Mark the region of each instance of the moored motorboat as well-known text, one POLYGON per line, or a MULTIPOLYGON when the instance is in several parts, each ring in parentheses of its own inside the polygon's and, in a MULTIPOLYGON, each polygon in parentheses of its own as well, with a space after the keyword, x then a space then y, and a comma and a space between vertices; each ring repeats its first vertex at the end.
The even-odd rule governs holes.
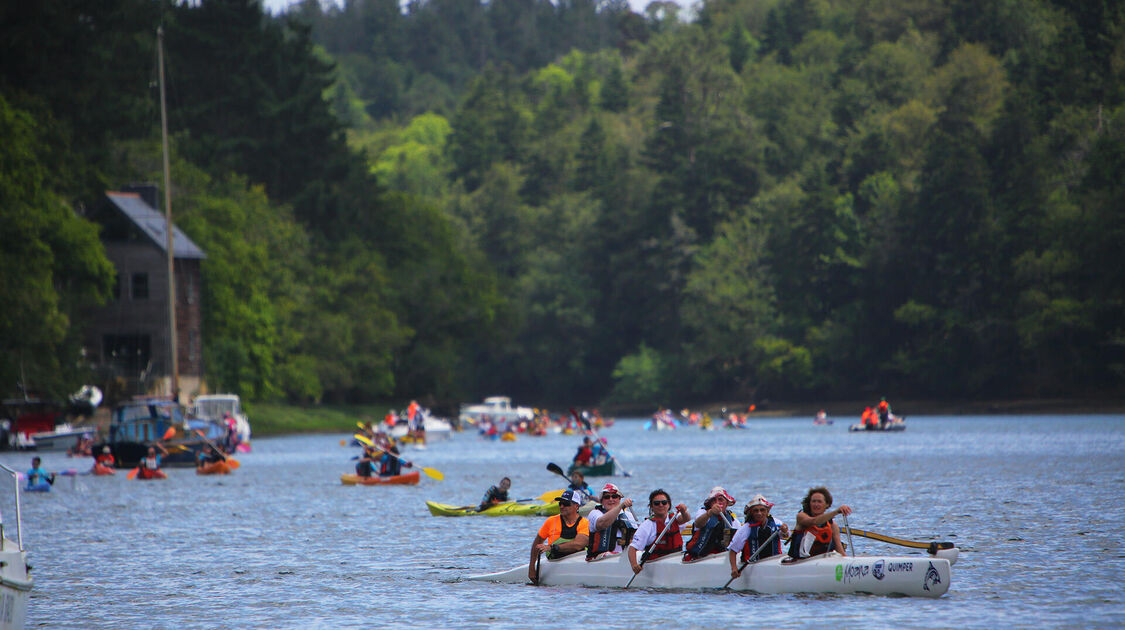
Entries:
POLYGON ((354 474, 342 474, 340 480, 343 485, 417 485, 420 479, 420 471, 413 471, 405 474, 386 476, 375 476, 365 477, 354 474))
MULTIPOLYGON (((559 507, 557 502, 510 502, 497 504, 483 511, 478 511, 476 506, 456 506, 429 501, 425 502, 432 515, 449 517, 462 516, 551 516, 559 513, 559 507)), ((596 504, 588 502, 579 508, 580 514, 588 514, 596 504)))
POLYGON ((19 493, 19 473, 5 465, 0 464, 0 469, 12 476, 15 508, 15 524, 16 540, 11 540, 2 523, 0 523, 0 630, 15 630, 24 628, 28 603, 33 584, 22 537, 22 523, 19 493))
MULTIPOLYGON (((749 564, 739 577, 730 582, 729 589, 762 593, 862 593, 940 598, 950 587, 950 562, 946 558, 929 556, 845 556, 835 552, 790 562, 787 555, 771 557, 749 564)), ((730 580, 731 571, 727 553, 722 553, 685 563, 677 553, 648 561, 630 586, 639 588, 720 589, 730 580)), ((542 559, 539 565, 539 585, 575 585, 595 587, 625 587, 634 576, 627 555, 623 553, 588 562, 584 554, 579 553, 556 560, 542 559)), ((503 572, 471 576, 470 580, 523 584, 527 582, 527 563, 503 572)))

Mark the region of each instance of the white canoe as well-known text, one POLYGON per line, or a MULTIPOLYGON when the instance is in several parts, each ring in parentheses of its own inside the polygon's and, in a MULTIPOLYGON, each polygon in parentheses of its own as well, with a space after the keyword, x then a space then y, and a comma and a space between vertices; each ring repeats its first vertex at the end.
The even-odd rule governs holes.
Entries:
MULTIPOLYGON (((728 587, 734 590, 768 593, 863 593, 940 598, 950 587, 950 562, 945 558, 929 556, 847 556, 831 553, 790 563, 781 561, 788 556, 774 556, 751 564, 728 587)), ((730 578, 730 567, 727 553, 722 553, 692 562, 683 562, 679 553, 648 561, 630 588, 720 589, 730 578)), ((589 562, 579 553, 557 560, 542 559, 539 570, 541 585, 575 585, 595 587, 624 587, 634 575, 624 553, 589 562)), ((526 563, 503 572, 468 577, 472 580, 523 584, 528 582, 526 563)))

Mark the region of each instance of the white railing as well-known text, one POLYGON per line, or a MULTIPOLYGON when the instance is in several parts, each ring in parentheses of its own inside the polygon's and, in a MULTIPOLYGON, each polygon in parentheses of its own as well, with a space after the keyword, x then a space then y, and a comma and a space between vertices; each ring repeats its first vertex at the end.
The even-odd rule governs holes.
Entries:
MULTIPOLYGON (((22 539, 22 517, 21 513, 19 472, 5 465, 0 463, 0 469, 11 475, 14 484, 16 515, 17 537, 17 543, 20 551, 24 551, 22 539)), ((4 533, 4 526, 2 516, 0 516, 0 550, 2 550, 5 538, 4 533)))

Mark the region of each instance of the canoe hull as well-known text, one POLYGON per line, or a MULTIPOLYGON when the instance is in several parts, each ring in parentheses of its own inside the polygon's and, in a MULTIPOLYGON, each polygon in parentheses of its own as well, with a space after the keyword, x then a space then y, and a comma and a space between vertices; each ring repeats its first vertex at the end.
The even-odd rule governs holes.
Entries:
POLYGON ((105 476, 114 475, 116 471, 112 468, 101 464, 95 464, 92 470, 92 474, 98 476, 105 476))
POLYGON ((381 476, 363 477, 353 474, 344 474, 340 477, 342 485, 417 485, 420 479, 420 471, 414 471, 406 474, 391 476, 381 476))
MULTIPOLYGON (((751 564, 728 587, 733 590, 767 593, 866 593, 882 595, 899 595, 936 598, 948 591, 950 584, 949 560, 927 556, 867 556, 849 557, 834 553, 790 563, 781 562, 786 556, 776 556, 751 564)), ((677 554, 647 562, 632 584, 631 588, 719 589, 731 578, 727 553, 721 553, 690 563, 683 562, 677 554)), ((556 560, 543 559, 540 565, 540 584, 600 587, 624 587, 633 576, 626 553, 591 562, 586 562, 583 553, 556 560)), ((468 577, 472 580, 523 584, 527 582, 527 564, 522 564, 504 572, 468 577)))
POLYGON ((592 466, 576 466, 572 464, 567 471, 568 478, 572 472, 577 471, 583 474, 584 477, 613 476, 615 471, 615 464, 614 460, 609 460, 603 464, 592 466))

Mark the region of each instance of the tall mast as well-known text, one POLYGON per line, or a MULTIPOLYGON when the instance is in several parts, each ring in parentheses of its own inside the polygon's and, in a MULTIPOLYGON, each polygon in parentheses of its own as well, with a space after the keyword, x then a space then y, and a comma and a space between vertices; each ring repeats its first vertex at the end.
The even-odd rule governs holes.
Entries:
POLYGON ((163 52, 163 27, 159 26, 157 31, 158 39, 158 58, 163 157, 164 192, 165 204, 168 296, 169 338, 171 369, 171 393, 178 403, 179 389, 179 373, 177 347, 176 309, 176 298, 174 271, 174 249, 171 204, 169 150, 166 109, 163 52))

